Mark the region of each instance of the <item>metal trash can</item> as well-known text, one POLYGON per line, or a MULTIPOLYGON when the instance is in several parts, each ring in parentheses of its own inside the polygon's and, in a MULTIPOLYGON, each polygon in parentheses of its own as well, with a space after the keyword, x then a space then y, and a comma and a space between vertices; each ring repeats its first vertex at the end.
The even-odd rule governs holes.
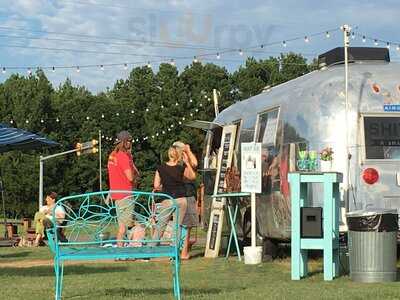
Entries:
POLYGON ((397 210, 393 209, 375 209, 373 210, 364 210, 347 213, 349 255, 350 267, 350 277, 353 281, 360 282, 379 282, 396 281, 397 271, 396 267, 397 257, 397 242, 398 220, 397 210))

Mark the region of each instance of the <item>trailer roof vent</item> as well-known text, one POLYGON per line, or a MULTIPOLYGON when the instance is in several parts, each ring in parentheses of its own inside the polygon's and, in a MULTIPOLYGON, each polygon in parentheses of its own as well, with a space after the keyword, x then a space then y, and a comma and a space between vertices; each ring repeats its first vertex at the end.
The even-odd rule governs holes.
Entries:
MULTIPOLYGON (((362 61, 377 61, 390 62, 390 57, 388 48, 364 47, 348 47, 349 62, 362 61)), ((344 63, 344 47, 338 47, 329 51, 318 56, 318 66, 320 67, 344 63)))

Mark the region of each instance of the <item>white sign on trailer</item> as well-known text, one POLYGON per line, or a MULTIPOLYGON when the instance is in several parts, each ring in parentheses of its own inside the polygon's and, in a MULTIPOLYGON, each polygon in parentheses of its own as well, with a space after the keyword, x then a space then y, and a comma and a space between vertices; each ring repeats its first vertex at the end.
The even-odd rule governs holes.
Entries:
POLYGON ((261 143, 242 143, 241 146, 241 192, 257 193, 261 193, 261 180, 262 176, 261 165, 261 143))

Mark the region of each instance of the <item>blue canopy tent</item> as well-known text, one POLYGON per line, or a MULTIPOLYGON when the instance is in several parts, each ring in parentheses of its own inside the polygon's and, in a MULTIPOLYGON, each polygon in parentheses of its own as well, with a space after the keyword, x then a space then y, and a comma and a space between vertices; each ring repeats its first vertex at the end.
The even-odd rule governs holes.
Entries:
MULTIPOLYGON (((0 153, 2 153, 14 150, 29 150, 40 149, 44 147, 49 147, 58 146, 58 143, 45 138, 37 134, 32 133, 21 129, 10 127, 4 124, 5 123, 0 123, 0 153)), ((2 199, 3 211, 4 222, 5 230, 5 237, 7 237, 6 223, 5 202, 4 193, 4 189, 1 176, 0 179, 0 187, 2 199)))

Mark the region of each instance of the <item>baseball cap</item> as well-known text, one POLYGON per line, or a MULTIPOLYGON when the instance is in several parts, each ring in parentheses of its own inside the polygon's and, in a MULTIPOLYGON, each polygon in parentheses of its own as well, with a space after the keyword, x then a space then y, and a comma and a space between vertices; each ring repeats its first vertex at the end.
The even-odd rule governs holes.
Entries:
POLYGON ((130 140, 132 140, 132 137, 128 131, 124 130, 125 131, 122 131, 117 134, 117 138, 115 144, 117 144, 123 141, 130 140))

